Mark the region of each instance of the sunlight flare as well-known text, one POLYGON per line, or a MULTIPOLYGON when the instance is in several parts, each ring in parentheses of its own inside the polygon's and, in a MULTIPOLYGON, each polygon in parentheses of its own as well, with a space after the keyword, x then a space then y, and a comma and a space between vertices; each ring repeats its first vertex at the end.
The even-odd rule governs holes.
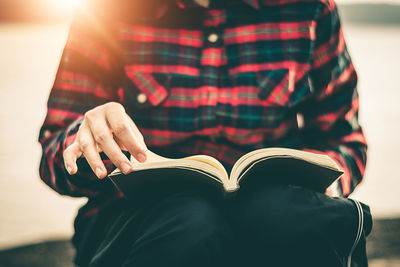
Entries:
POLYGON ((53 5, 58 9, 60 9, 65 11, 69 11, 74 10, 80 6, 81 5, 82 5, 83 0, 53 0, 53 5))

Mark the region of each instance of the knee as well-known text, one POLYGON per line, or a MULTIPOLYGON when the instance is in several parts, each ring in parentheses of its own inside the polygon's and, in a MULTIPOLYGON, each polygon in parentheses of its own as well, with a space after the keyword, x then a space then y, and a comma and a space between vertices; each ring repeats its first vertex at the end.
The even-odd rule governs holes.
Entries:
POLYGON ((325 262, 323 266, 343 266, 339 264, 345 260, 354 242, 357 231, 358 223, 356 208, 349 200, 329 198, 323 194, 297 187, 283 186, 271 186, 267 188, 260 188, 240 197, 237 204, 237 215, 234 221, 240 229, 242 243, 249 244, 247 250, 253 258, 265 259, 265 254, 268 254, 268 262, 279 263, 279 266, 322 266, 320 262, 325 262))
POLYGON ((313 217, 318 211, 318 207, 310 204, 310 199, 317 197, 315 192, 300 188, 277 185, 272 185, 265 188, 261 188, 243 196, 241 196, 238 205, 238 211, 235 220, 243 232, 248 238, 257 239, 262 242, 268 242, 275 246, 279 243, 289 244, 301 240, 306 240, 311 238, 314 234, 319 232, 318 226, 312 222, 313 217))
POLYGON ((216 237, 214 236, 228 235, 229 227, 225 219, 220 210, 213 201, 205 197, 198 196, 182 195, 181 198, 173 201, 181 201, 177 204, 175 214, 176 224, 182 233, 190 237, 193 242, 195 242, 216 237))
POLYGON ((172 255, 179 254, 179 256, 206 253, 205 250, 210 250, 214 253, 222 253, 221 249, 231 242, 232 237, 230 227, 216 204, 213 200, 202 195, 190 192, 191 193, 182 193, 176 194, 165 199, 157 205, 152 212, 151 220, 148 220, 147 230, 143 234, 141 240, 150 240, 161 251, 168 252, 167 254, 172 255))
POLYGON ((212 200, 202 196, 189 193, 187 194, 177 194, 164 200, 152 210, 152 218, 146 222, 146 228, 139 240, 135 243, 133 251, 135 263, 142 262, 146 266, 208 266, 224 258, 229 244, 231 244, 231 231, 229 226, 212 200), (154 258, 154 255, 159 255, 159 258, 154 258))

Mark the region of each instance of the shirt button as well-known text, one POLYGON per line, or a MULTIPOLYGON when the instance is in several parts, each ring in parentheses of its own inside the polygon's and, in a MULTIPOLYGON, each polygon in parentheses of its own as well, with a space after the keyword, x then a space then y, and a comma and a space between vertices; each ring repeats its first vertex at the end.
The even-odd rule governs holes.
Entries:
POLYGON ((208 41, 212 43, 218 42, 217 41, 218 39, 218 35, 215 33, 213 33, 208 36, 208 41))
POLYGON ((49 130, 45 130, 44 133, 44 137, 46 138, 50 136, 51 136, 51 132, 49 130))
POLYGON ((138 103, 143 104, 147 101, 147 96, 143 93, 141 93, 137 95, 137 101, 138 103))

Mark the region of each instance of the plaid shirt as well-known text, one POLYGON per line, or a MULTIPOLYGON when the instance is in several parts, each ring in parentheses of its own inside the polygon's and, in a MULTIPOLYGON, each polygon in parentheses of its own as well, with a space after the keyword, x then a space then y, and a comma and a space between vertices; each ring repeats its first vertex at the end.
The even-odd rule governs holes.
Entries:
MULTIPOLYGON (((77 16, 74 20, 48 102, 48 110, 39 138, 43 151, 40 169, 41 178, 59 193, 74 196, 87 196, 90 200, 85 212, 92 215, 106 201, 120 196, 108 180, 98 180, 84 159, 79 159, 79 173, 70 177, 64 167, 62 155, 66 147, 73 142, 85 112, 99 105, 112 101, 121 102, 141 131, 149 148, 164 156, 177 157, 195 154, 208 154, 220 160, 229 169, 241 155, 255 149, 275 146, 295 148, 326 154, 332 157, 345 172, 337 186, 344 197, 350 194, 363 177, 366 161, 366 142, 358 121, 359 100, 356 89, 357 77, 345 44, 336 5, 332 0, 233 0, 219 6, 220 1, 212 1, 209 8, 197 6, 194 0, 155 1, 135 7, 138 1, 128 1, 130 6, 124 6, 119 10, 113 9, 118 16, 103 16, 101 8, 77 16)), ((103 157, 109 171, 116 167, 103 157)))

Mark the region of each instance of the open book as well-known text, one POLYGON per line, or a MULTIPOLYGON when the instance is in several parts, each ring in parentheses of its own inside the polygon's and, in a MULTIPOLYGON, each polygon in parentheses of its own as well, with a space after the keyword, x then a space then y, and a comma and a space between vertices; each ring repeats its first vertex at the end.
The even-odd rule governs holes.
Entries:
POLYGON ((343 173, 329 156, 287 148, 264 148, 247 153, 237 160, 229 175, 222 164, 213 157, 205 155, 196 155, 178 159, 165 158, 149 151, 147 161, 143 163, 136 162, 131 158, 133 170, 130 174, 124 175, 118 168, 108 176, 117 188, 128 198, 137 190, 145 187, 150 188, 161 184, 168 185, 186 184, 194 186, 198 184, 207 184, 228 193, 236 191, 242 186, 264 182, 291 184, 305 187, 322 192, 343 173))

